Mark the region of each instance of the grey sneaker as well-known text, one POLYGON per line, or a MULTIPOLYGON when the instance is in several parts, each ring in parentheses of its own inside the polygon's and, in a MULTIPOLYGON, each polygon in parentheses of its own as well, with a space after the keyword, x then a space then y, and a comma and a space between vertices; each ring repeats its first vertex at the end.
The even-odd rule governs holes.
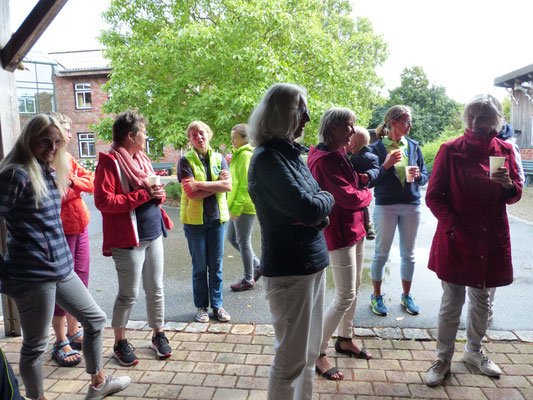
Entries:
POLYGON ((433 387, 442 384, 443 380, 445 379, 446 375, 450 373, 451 363, 443 360, 437 359, 433 364, 427 371, 425 377, 425 381, 428 386, 433 387))
POLYGON ((115 378, 110 375, 105 377, 105 381, 97 387, 90 385, 85 400, 98 400, 102 399, 106 396, 115 393, 124 389, 128 386, 132 379, 128 376, 123 376, 115 378))
POLYGON ((197 309, 196 317, 196 321, 203 323, 208 323, 209 321, 208 309, 204 307, 201 307, 197 309))
POLYGON ((484 374, 488 376, 494 377, 498 377, 502 374, 502 370, 486 356, 486 354, 481 350, 478 352, 470 352, 465 349, 462 359, 462 361, 466 363, 476 367, 484 374))
POLYGON ((221 307, 218 308, 213 310, 218 321, 223 322, 228 322, 231 320, 231 316, 221 307))

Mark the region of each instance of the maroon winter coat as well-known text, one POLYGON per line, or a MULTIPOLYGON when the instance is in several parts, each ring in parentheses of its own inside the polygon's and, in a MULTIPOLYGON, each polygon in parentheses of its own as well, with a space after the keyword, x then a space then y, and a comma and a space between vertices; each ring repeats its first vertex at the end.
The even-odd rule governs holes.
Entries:
POLYGON ((512 283, 513 277, 509 229, 505 205, 515 203, 521 198, 522 185, 518 172, 512 146, 494 137, 496 132, 492 135, 483 135, 467 130, 463 136, 442 145, 436 157, 426 196, 426 204, 439 221, 431 248, 428 268, 436 272, 441 280, 454 284, 479 288, 504 286, 512 283), (490 180, 489 173, 489 156, 506 156, 505 165, 516 188, 506 191, 501 185, 490 180))
POLYGON ((316 147, 312 146, 308 156, 308 165, 311 172, 321 189, 331 193, 335 199, 335 203, 329 216, 330 220, 329 226, 325 228, 324 234, 329 252, 330 251, 353 245, 365 237, 364 217, 362 209, 370 204, 373 194, 367 189, 359 190, 359 177, 354 171, 345 156, 344 150, 329 152, 324 144, 318 144, 316 147))

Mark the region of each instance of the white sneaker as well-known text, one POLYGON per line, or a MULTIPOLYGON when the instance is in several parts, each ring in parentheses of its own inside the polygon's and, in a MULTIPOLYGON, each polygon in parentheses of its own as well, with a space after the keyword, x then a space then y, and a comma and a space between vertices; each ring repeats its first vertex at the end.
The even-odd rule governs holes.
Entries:
POLYGON ((462 359, 462 361, 466 363, 474 366, 478 368, 483 374, 494 377, 498 377, 502 374, 502 370, 486 356, 486 354, 481 350, 478 352, 470 352, 465 349, 462 359))
POLYGON ((442 383, 446 376, 450 372, 451 364, 452 363, 437 359, 433 364, 427 371, 425 377, 426 384, 431 387, 433 387, 442 384, 442 383))
POLYGON ((196 317, 196 321, 199 322, 204 323, 208 323, 209 321, 208 309, 203 307, 201 307, 197 309, 196 317))
POLYGON ((128 376, 123 376, 115 378, 110 375, 105 377, 105 381, 97 387, 90 385, 85 400, 98 400, 102 399, 106 396, 115 393, 124 389, 128 386, 132 379, 128 376))
POLYGON ((218 307, 220 308, 216 309, 213 310, 216 317, 220 322, 228 322, 231 320, 231 316, 227 313, 223 307, 218 307))

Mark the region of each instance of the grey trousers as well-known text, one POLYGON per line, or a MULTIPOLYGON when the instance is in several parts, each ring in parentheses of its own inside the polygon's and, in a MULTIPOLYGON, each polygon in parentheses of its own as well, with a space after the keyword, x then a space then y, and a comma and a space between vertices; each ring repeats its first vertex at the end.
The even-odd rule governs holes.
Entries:
POLYGON ((3 292, 14 299, 19 313, 23 336, 20 361, 20 374, 24 383, 27 397, 34 399, 44 396, 42 368, 42 356, 48 344, 51 323, 56 303, 80 322, 84 328, 83 345, 87 373, 93 375, 100 371, 102 367, 102 334, 106 321, 106 315, 96 303, 85 286, 77 275, 72 270, 67 277, 61 280, 41 282, 20 281, 11 279, 3 280, 2 287, 3 292))
POLYGON ((253 282, 254 268, 258 267, 260 263, 253 250, 251 242, 252 231, 255 219, 255 215, 247 214, 242 214, 235 220, 229 220, 227 224, 227 231, 226 236, 231 245, 240 252, 244 268, 244 277, 247 282, 253 282))
POLYGON ((162 236, 150 241, 142 241, 139 246, 131 249, 113 248, 112 255, 117 272, 119 291, 114 305, 112 323, 112 328, 123 328, 127 325, 132 308, 139 296, 141 277, 146 298, 147 316, 148 324, 153 330, 162 328, 164 324, 164 291, 163 287, 164 255, 162 236))
POLYGON ((265 296, 269 303, 275 335, 274 354, 270 370, 267 396, 267 400, 311 400, 313 396, 313 383, 315 372, 315 363, 319 355, 319 349, 322 339, 323 317, 325 289, 325 269, 310 275, 264 277, 265 296))
POLYGON ((465 294, 468 293, 469 301, 467 319, 467 347, 469 351, 476 352, 482 349, 482 340, 485 335, 488 324, 489 300, 489 292, 490 288, 485 288, 481 289, 456 285, 442 281, 443 292, 439 314, 437 340, 437 351, 439 359, 445 361, 451 361, 454 353, 454 347, 461 314, 465 299, 465 294))

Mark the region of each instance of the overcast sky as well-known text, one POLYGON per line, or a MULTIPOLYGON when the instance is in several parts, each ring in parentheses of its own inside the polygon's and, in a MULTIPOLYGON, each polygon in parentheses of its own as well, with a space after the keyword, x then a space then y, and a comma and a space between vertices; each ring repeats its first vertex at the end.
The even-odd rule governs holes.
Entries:
MULTIPOLYGON (((368 17, 376 32, 383 35, 389 46, 390 55, 384 66, 378 70, 379 75, 384 78, 387 90, 400 85, 400 75, 404 67, 422 66, 433 84, 445 87, 449 96, 463 103, 476 94, 489 92, 501 99, 505 96, 505 90, 493 87, 494 78, 533 63, 533 26, 530 19, 533 14, 533 0, 449 0, 445 1, 425 0, 352 0, 355 15, 368 17)), ((100 15, 107 7, 111 0, 69 0, 33 49, 47 52, 95 49, 100 47, 96 37, 105 26, 100 15)), ((36 0, 10 0, 11 14, 11 30, 15 30, 37 2, 36 0)))

